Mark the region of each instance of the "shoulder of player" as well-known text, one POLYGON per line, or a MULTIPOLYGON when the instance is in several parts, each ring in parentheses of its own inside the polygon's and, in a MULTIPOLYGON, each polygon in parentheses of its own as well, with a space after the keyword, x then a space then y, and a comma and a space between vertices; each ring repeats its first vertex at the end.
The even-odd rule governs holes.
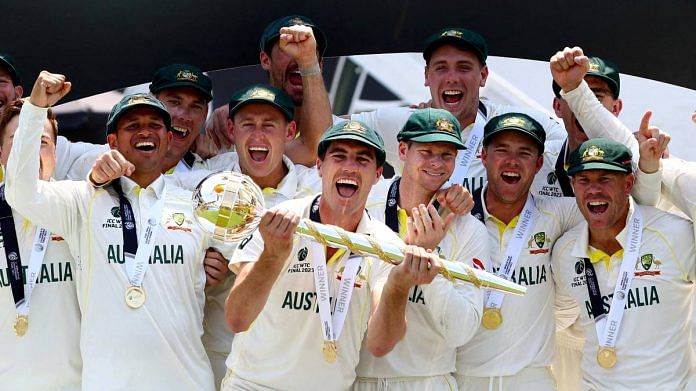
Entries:
POLYGON ((667 238, 671 238, 675 237, 684 238, 688 237, 693 239, 693 228, 694 230, 693 222, 683 217, 676 214, 667 212, 651 206, 639 205, 642 215, 644 228, 659 232, 667 238))
POLYGON ((238 163, 239 159, 237 152, 226 152, 209 158, 205 160, 205 165, 207 169, 212 171, 223 170, 230 170, 238 163))

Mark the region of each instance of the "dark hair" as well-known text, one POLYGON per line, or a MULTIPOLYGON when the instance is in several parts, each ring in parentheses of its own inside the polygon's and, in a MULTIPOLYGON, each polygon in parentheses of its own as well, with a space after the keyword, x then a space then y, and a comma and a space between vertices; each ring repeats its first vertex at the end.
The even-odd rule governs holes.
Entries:
MULTIPOLYGON (((0 146, 2 146, 5 132, 8 124, 14 117, 19 115, 24 102, 22 99, 17 99, 10 102, 5 106, 0 114, 0 146)), ((58 125, 55 114, 49 107, 47 114, 47 118, 51 124, 53 131, 53 141, 56 142, 58 133, 58 125)))

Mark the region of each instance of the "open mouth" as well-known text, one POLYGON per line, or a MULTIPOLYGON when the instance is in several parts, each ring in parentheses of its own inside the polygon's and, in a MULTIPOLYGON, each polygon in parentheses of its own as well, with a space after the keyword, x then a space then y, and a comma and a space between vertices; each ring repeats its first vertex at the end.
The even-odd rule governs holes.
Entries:
POLYGON ((598 215, 604 213, 608 208, 608 203, 603 201, 592 201, 587 203, 588 210, 593 214, 598 215))
POLYGON ((449 104, 456 104, 460 102, 463 98, 463 92, 458 90, 445 90, 442 94, 442 99, 444 103, 449 104))
POLYGON ((506 172, 508 171, 501 173, 501 177, 504 182, 508 184, 517 184, 521 179, 521 177, 519 173, 511 172, 506 172))
POLYGON ((289 70, 287 73, 287 79, 290 83, 291 84, 297 86, 302 86, 302 78, 298 68, 293 70, 289 70))
POLYGON ((135 148, 138 150, 146 152, 152 151, 155 149, 155 145, 153 142, 149 141, 142 141, 135 144, 135 148))
POLYGON ((183 138, 187 137, 190 132, 189 129, 175 126, 172 126, 172 132, 175 138, 183 138))
POLYGON ((431 177, 440 178, 445 175, 445 173, 439 172, 434 172, 426 170, 422 170, 422 172, 431 177))
POLYGON ((263 146, 252 146, 247 149, 252 160, 256 162, 262 162, 267 158, 269 151, 267 147, 263 146))
POLYGON ((358 189, 358 183, 353 179, 344 178, 337 180, 336 184, 336 188, 338 193, 341 197, 348 198, 352 197, 356 193, 358 189))

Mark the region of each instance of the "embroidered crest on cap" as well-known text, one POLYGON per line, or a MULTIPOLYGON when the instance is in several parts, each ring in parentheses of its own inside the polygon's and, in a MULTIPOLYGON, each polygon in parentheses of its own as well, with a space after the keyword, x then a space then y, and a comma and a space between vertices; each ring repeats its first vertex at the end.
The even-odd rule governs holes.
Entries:
POLYGON ((128 105, 138 104, 145 103, 149 103, 150 101, 146 96, 142 95, 138 95, 133 97, 128 100, 128 105))
POLYGON ((504 127, 512 127, 510 126, 524 127, 526 122, 523 118, 517 117, 509 117, 504 119, 500 124, 504 127))
POLYGON ((455 127, 453 123, 449 120, 446 118, 441 118, 436 121, 435 126, 437 130, 451 132, 452 134, 455 130, 455 127))
POLYGON ((582 156, 582 160, 584 161, 595 160, 600 160, 604 159, 604 155, 605 153, 603 150, 596 146, 591 146, 583 152, 582 156))
POLYGON ((355 121, 349 121, 344 125, 343 130, 349 130, 358 132, 362 133, 366 132, 366 130, 359 122, 355 121))
POLYGON ((267 100, 274 101, 275 99, 275 94, 268 90, 263 88, 255 88, 249 92, 247 96, 249 97, 247 98, 254 98, 267 100))
POLYGON ((463 34, 461 31, 453 30, 447 30, 441 34, 441 37, 451 37, 462 38, 463 34))
POLYGON ((198 78, 199 77, 189 70, 182 70, 178 72, 176 76, 177 80, 188 80, 193 82, 197 82, 198 78))
POLYGON ((600 67, 599 63, 592 61, 590 61, 589 68, 589 72, 598 73, 600 72, 600 67))

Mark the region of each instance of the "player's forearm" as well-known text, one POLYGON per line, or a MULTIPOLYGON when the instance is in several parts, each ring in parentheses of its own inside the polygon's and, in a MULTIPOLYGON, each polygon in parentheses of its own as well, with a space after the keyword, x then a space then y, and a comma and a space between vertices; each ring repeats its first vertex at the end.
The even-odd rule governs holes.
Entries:
POLYGON ((19 117, 19 124, 13 139, 12 150, 10 154, 6 169, 6 185, 5 192, 8 203, 23 214, 30 209, 35 202, 34 198, 38 196, 39 168, 39 156, 41 135, 47 116, 47 108, 38 107, 33 105, 27 100, 23 105, 19 117))
POLYGON ((321 136, 332 124, 332 114, 328 94, 325 87, 322 75, 321 73, 302 77, 303 83, 303 101, 302 105, 297 107, 297 113, 296 117, 298 120, 297 127, 300 132, 300 136, 296 139, 288 143, 286 147, 286 153, 291 160, 297 164, 301 164, 310 167, 316 163, 318 142, 321 136))
POLYGON ((270 259, 268 255, 262 252, 257 262, 251 264, 238 275, 227 299, 225 305, 225 314, 228 326, 235 333, 246 331, 255 320, 266 304, 272 288, 283 266, 283 262, 277 262, 277 260, 270 259))
POLYGON ((636 173, 636 177, 631 194, 639 204, 653 206, 657 205, 660 198, 661 188, 662 170, 660 169, 651 173, 647 173, 639 169, 636 173))
POLYGON ((638 143, 633 134, 617 117, 603 106, 595 96, 584 80, 576 89, 568 92, 562 92, 561 94, 568 104, 590 139, 595 138, 608 138, 629 146, 634 156, 634 161, 638 162, 639 152, 638 143))
POLYGON ((374 356, 379 357, 383 356, 389 353, 400 340, 405 336, 407 324, 405 316, 408 293, 408 289, 405 290, 388 281, 385 285, 380 297, 377 305, 368 323, 367 342, 367 348, 374 356))

